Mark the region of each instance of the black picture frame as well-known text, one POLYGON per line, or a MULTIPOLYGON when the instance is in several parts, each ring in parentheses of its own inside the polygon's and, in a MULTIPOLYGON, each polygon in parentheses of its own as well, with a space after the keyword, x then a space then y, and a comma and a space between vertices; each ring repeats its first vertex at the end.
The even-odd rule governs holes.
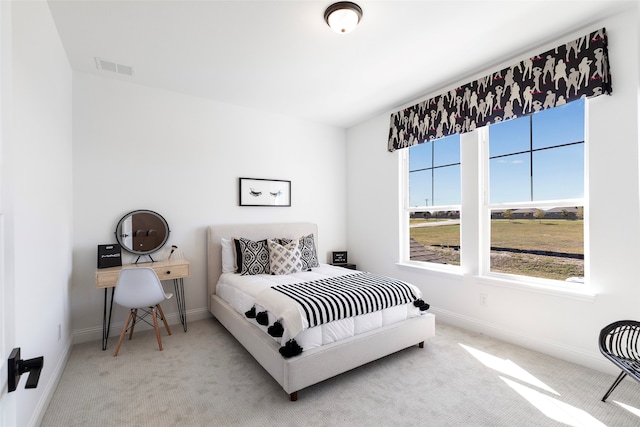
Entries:
POLYGON ((347 258, 347 251, 335 251, 333 252, 332 253, 332 264, 346 264, 348 263, 347 258))
POLYGON ((239 206, 255 206, 278 207, 291 207, 291 181, 272 179, 251 178, 239 177, 239 206))

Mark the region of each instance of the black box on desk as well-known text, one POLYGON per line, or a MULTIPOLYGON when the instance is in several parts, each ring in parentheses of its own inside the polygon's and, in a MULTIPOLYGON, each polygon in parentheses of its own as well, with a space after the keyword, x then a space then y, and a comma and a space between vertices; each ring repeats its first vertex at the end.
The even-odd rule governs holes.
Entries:
POLYGON ((121 252, 121 248, 120 244, 116 244, 98 245, 97 258, 97 268, 104 268, 120 266, 122 265, 121 252))

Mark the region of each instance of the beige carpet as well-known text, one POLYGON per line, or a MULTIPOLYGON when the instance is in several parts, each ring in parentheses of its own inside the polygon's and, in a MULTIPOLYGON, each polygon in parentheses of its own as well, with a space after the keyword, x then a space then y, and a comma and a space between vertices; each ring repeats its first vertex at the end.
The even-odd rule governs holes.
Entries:
POLYGON ((615 377, 441 323, 436 324, 437 335, 422 349, 413 347, 301 391, 297 402, 290 402, 289 397, 216 320, 208 319, 190 323, 188 333, 174 325, 172 336, 163 335, 164 351, 158 351, 153 332, 136 332, 132 341, 125 341, 118 357, 111 356, 118 337, 110 338, 108 351, 102 351, 99 342, 75 345, 63 376, 43 419, 42 426, 295 426, 608 426, 640 426, 640 383, 626 378, 605 404, 599 401, 615 377))

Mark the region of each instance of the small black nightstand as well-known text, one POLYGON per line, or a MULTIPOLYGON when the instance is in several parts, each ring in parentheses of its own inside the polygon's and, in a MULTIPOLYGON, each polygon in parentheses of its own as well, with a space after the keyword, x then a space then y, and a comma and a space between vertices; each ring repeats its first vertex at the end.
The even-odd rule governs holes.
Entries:
POLYGON ((341 262, 340 264, 336 263, 331 265, 337 266, 354 270, 356 270, 356 264, 346 263, 342 264, 341 262))

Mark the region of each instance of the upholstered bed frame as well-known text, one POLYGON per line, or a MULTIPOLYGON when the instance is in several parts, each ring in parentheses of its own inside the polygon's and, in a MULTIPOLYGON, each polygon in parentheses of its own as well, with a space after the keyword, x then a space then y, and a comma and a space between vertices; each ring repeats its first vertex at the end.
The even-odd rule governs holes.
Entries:
POLYGON ((425 340, 435 335, 435 315, 426 314, 324 346, 312 349, 292 358, 284 358, 279 352, 279 344, 255 325, 249 322, 228 304, 216 295, 216 285, 222 270, 221 262, 221 238, 237 238, 242 237, 253 240, 277 237, 297 238, 313 233, 317 246, 318 238, 317 225, 309 223, 281 223, 271 224, 214 225, 208 228, 207 253, 209 310, 215 317, 246 349, 258 362, 282 387, 289 394, 292 401, 297 400, 297 391, 352 369, 403 349, 418 344, 422 347, 425 340))

